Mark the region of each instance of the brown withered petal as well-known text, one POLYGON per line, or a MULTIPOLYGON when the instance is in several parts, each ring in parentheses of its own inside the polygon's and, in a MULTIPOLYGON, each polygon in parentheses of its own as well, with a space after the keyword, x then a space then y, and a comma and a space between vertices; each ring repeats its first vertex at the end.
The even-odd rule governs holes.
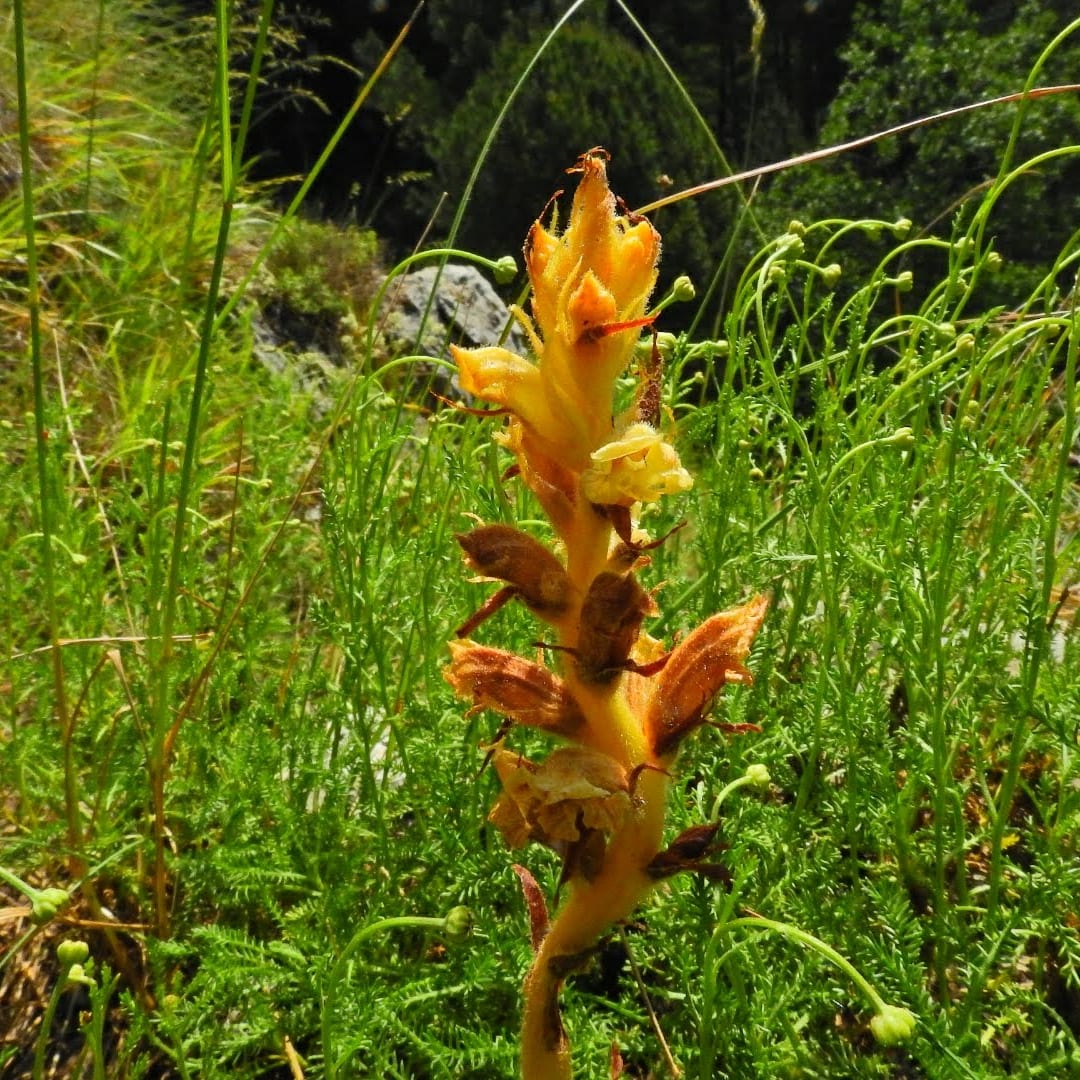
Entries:
POLYGON ((713 824, 693 826, 682 833, 663 851, 657 854, 646 867, 646 873, 658 881, 683 871, 700 872, 714 881, 730 882, 730 874, 722 865, 715 863, 706 863, 702 861, 713 848, 719 825, 713 824))
POLYGON ((501 830, 509 845, 517 848, 529 839, 565 851, 565 845, 575 843, 588 829, 612 833, 622 825, 631 808, 625 773, 621 766, 607 755, 581 747, 562 747, 552 752, 544 762, 536 764, 509 750, 497 750, 493 763, 504 790, 488 819, 501 830))
POLYGON ((538 614, 559 614, 565 610, 569 602, 571 587, 566 571, 555 555, 536 539, 508 525, 491 523, 456 537, 465 552, 469 566, 483 576, 502 580, 512 586, 529 608, 538 614))
POLYGON ((469 640, 450 642, 452 660, 442 673, 458 695, 471 700, 478 706, 490 708, 519 723, 569 737, 584 723, 584 717, 576 701, 560 679, 546 668, 507 651, 479 645, 469 640))
POLYGON ((604 832, 598 829, 582 829, 580 839, 567 845, 563 857, 563 863, 556 891, 556 901, 563 885, 576 878, 591 881, 595 880, 603 867, 607 849, 607 838, 604 832))
POLYGON ((753 679, 743 663, 767 611, 768 599, 760 595, 741 607, 712 616, 676 646, 664 667, 655 678, 645 716, 645 729, 655 753, 662 758, 673 753, 684 738, 703 722, 705 713, 723 686, 729 683, 750 683, 753 679))
POLYGON ((548 931, 549 921, 547 906, 540 886, 528 869, 518 864, 512 864, 512 868, 519 880, 529 916, 531 944, 534 952, 538 951, 548 931))
POLYGON ((609 682, 627 668, 627 662, 645 617, 656 614, 656 606, 651 596, 640 585, 633 576, 604 571, 593 579, 582 604, 577 649, 577 665, 579 674, 584 681, 603 684, 609 682))

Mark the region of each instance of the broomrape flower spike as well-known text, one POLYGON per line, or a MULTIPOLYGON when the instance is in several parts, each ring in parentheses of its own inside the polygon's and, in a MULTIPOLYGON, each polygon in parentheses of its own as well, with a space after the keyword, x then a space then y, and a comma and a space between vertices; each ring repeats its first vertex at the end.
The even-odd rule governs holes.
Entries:
POLYGON ((515 864, 530 918, 535 959, 525 981, 521 1065, 525 1080, 562 1080, 572 1075, 569 1043, 560 1018, 559 997, 565 978, 588 962, 600 936, 629 915, 660 879, 690 869, 723 881, 727 871, 707 859, 718 825, 693 827, 663 847, 665 801, 676 757, 685 739, 704 723, 722 687, 752 681, 744 662, 768 606, 763 596, 708 619, 670 650, 643 631, 645 620, 659 614, 655 599, 636 579, 657 544, 637 523, 643 505, 686 490, 693 484, 668 437, 661 399, 662 359, 657 345, 634 358, 641 332, 654 324, 646 306, 656 281, 661 237, 647 219, 621 211, 606 182, 607 152, 594 148, 568 170, 579 178, 566 223, 536 221, 523 249, 532 290, 531 315, 514 311, 532 346, 529 358, 498 347, 452 350, 463 390, 496 407, 506 426, 494 437, 517 460, 514 471, 538 499, 559 538, 552 550, 513 526, 490 523, 458 537, 469 570, 499 588, 458 630, 444 676, 461 698, 502 715, 503 725, 488 753, 503 790, 489 818, 513 849, 540 842, 562 856, 561 903, 549 921, 547 902, 529 871, 515 864), (507 602, 520 601, 545 627, 544 663, 475 641, 472 635, 507 602), (516 724, 536 728, 562 743, 543 761, 532 761, 501 744, 516 724), (637 389, 627 409, 614 414, 616 382, 630 373, 637 389))

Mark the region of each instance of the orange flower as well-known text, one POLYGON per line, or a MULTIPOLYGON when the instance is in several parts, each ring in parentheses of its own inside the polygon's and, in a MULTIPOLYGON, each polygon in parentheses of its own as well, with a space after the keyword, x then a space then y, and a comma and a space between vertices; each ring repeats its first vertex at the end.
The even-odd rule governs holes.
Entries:
POLYGON ((536 221, 524 249, 532 290, 534 326, 522 312, 515 312, 526 328, 536 354, 536 364, 501 348, 452 349, 463 390, 511 412, 531 433, 546 456, 578 473, 589 466, 591 453, 610 440, 614 383, 629 365, 640 327, 648 323, 644 308, 655 283, 660 246, 659 235, 648 221, 618 213, 606 179, 607 153, 597 149, 583 155, 573 170, 581 174, 567 226, 561 233, 536 221))

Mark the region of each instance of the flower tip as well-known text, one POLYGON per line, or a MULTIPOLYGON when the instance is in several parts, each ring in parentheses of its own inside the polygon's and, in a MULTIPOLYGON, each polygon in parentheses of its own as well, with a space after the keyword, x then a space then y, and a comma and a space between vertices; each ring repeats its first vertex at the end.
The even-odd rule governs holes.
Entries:
POLYGON ((871 1031, 879 1044, 885 1046, 894 1046, 907 1040, 913 1034, 916 1024, 916 1016, 909 1010, 902 1007, 885 1004, 870 1022, 871 1031))

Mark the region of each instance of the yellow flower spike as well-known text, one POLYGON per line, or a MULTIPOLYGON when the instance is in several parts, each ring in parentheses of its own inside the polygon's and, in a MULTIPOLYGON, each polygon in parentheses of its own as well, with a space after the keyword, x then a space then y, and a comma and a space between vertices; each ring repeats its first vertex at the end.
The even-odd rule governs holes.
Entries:
POLYGON ((498 348, 453 351, 463 389, 511 414, 495 439, 517 459, 516 473, 536 496, 559 538, 553 549, 509 524, 483 525, 458 537, 470 569, 500 586, 459 629, 444 676, 458 695, 505 718, 494 745, 485 748, 503 787, 489 818, 513 848, 537 841, 562 856, 558 909, 549 924, 546 903, 529 871, 516 867, 530 913, 535 959, 524 985, 521 1062, 523 1080, 568 1080, 572 1075, 569 1041, 560 1020, 559 997, 566 977, 589 961, 599 938, 631 913, 662 878, 687 869, 723 881, 727 870, 706 859, 717 825, 687 830, 666 849, 662 838, 670 772, 682 742, 702 723, 724 684, 751 681, 744 662, 767 605, 760 599, 708 620, 670 653, 644 627, 658 612, 655 597, 637 578, 657 544, 636 525, 638 507, 691 487, 691 478, 662 432, 662 353, 656 345, 634 369, 639 383, 630 408, 614 417, 615 382, 630 367, 642 329, 654 320, 645 309, 656 278, 661 239, 649 221, 621 212, 607 184, 605 151, 585 153, 571 171, 581 174, 566 225, 534 223, 524 252, 532 289, 532 320, 517 310, 536 362, 498 348), (540 663, 466 638, 512 603, 522 604, 554 634, 540 663), (501 745, 515 725, 525 725, 564 744, 536 763, 501 745))

